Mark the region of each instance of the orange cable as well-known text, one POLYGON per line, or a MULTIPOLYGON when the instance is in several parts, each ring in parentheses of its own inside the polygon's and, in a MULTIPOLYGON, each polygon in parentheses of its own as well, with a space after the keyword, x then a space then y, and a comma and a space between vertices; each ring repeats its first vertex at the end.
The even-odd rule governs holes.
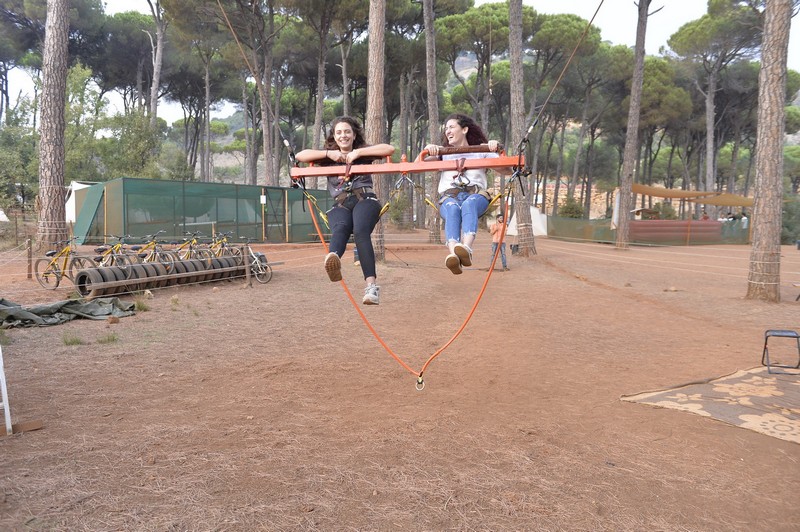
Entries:
MULTIPOLYGON (((347 296, 365 324, 376 339, 393 358, 403 367, 418 378, 421 377, 421 373, 416 372, 389 347, 374 328, 358 305, 343 278, 340 282, 347 296)), ((329 253, 329 248, 326 242, 316 217, 313 206, 310 201, 307 199, 315 228, 322 244, 329 253)))
MULTIPOLYGON (((485 292, 493 272, 500 251, 500 247, 504 240, 506 228, 506 224, 504 221, 501 235, 501 240, 496 250, 487 275, 484 281, 480 291, 473 305, 459 329, 455 333, 444 345, 431 355, 422 367, 418 375, 420 381, 423 374, 429 365, 436 358, 448 347, 449 347, 464 330, 474 314, 481 299, 485 292)), ((504 220, 508 209, 508 202, 506 201, 503 206, 504 214, 504 220)))

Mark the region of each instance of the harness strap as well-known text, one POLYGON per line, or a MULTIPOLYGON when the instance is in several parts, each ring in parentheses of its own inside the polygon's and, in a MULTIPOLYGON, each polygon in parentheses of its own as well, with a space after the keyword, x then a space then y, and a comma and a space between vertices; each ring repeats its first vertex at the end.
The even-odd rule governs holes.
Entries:
POLYGON ((345 202, 351 195, 355 195, 359 202, 366 197, 366 194, 374 193, 374 189, 371 187, 365 186, 352 189, 348 191, 344 191, 335 197, 335 202, 341 207, 345 202))
POLYGON ((471 186, 450 188, 443 192, 443 194, 453 197, 462 192, 466 192, 472 194, 478 193, 480 189, 476 184, 471 186))
POLYGON ((457 159, 456 164, 456 171, 458 176, 462 176, 465 170, 466 158, 461 158, 457 159))

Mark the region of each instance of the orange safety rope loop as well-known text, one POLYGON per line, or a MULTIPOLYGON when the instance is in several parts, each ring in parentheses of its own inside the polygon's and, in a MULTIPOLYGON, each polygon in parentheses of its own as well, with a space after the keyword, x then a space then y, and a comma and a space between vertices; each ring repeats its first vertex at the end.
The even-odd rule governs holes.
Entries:
MULTIPOLYGON (((421 377, 421 373, 415 371, 390 348, 371 324, 357 303, 343 278, 340 282, 348 298, 358 313, 362 320, 373 335, 389 354, 404 368, 415 376, 421 377)), ((311 209, 313 223, 322 244, 326 251, 329 252, 328 244, 325 240, 313 209, 311 209)))
MULTIPOLYGON (((485 292, 493 272, 499 254, 500 246, 495 252, 489 271, 475 300, 471 308, 463 322, 459 328, 447 342, 429 357, 419 372, 420 378, 430 364, 455 341, 457 337, 461 334, 468 324, 477 309, 477 307, 485 292)), ((504 240, 506 227, 506 223, 504 222, 501 234, 501 245, 504 240)), ((503 206, 504 214, 504 220, 508 210, 508 202, 506 201, 503 206)))
MULTIPOLYGON (((412 368, 398 355, 389 347, 369 321, 359 306, 343 278, 340 282, 348 298, 366 326, 388 354, 394 358, 401 366, 417 378, 415 387, 419 391, 423 390, 425 385, 423 375, 428 366, 457 339, 467 326, 475 312, 487 288, 498 257, 499 245, 493 257, 490 269, 472 306, 462 324, 446 343, 432 354, 423 365, 420 371, 416 371, 412 368)), ((323 247, 329 252, 329 248, 319 225, 314 209, 311 207, 312 220, 323 247)), ((508 197, 513 193, 513 183, 522 172, 521 166, 514 166, 514 172, 507 185, 508 197)), ((507 218, 509 202, 505 201, 503 206, 504 216, 507 218)), ((504 241, 506 226, 504 222, 502 229, 500 243, 504 241)), ((309 205, 313 207, 311 194, 305 193, 309 205)), ((473 146, 473 151, 486 150, 485 146, 473 146)), ((304 177, 293 176, 293 179, 303 182, 304 177)), ((349 172, 349 164, 344 171, 349 172)), ((518 161, 522 161, 521 154, 518 161)))

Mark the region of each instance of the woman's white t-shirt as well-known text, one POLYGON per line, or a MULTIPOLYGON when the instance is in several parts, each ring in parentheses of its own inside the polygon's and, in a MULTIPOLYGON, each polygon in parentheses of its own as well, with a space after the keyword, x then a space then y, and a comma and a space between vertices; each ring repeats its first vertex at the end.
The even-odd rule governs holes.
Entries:
MULTIPOLYGON (((473 186, 477 185, 479 189, 484 190, 487 188, 487 178, 485 169, 481 168, 477 169, 470 169, 464 170, 460 179, 461 183, 454 182, 458 176, 458 172, 454 170, 449 170, 441 172, 440 181, 438 187, 438 193, 441 194, 452 188, 456 188, 460 186, 473 186)), ((479 152, 477 153, 446 154, 441 156, 441 160, 475 159, 492 158, 500 157, 496 152, 479 152)))

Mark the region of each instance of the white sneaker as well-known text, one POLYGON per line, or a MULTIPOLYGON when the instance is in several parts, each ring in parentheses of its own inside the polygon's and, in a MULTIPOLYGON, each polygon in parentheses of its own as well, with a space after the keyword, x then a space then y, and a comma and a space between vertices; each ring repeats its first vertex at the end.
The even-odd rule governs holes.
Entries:
POLYGON ((457 255, 451 253, 446 257, 445 264, 448 269, 454 274, 457 275, 462 273, 461 261, 457 255))
POLYGON ((369 284, 365 289, 364 298, 363 296, 362 303, 365 305, 379 305, 380 297, 380 287, 375 284, 369 284))
POLYGON ((339 256, 335 252, 331 252, 326 255, 324 262, 324 268, 330 279, 333 282, 342 281, 341 266, 341 261, 339 256))
POLYGON ((461 265, 468 267, 472 265, 472 250, 464 244, 459 243, 454 246, 454 252, 457 256, 460 261, 461 265))

